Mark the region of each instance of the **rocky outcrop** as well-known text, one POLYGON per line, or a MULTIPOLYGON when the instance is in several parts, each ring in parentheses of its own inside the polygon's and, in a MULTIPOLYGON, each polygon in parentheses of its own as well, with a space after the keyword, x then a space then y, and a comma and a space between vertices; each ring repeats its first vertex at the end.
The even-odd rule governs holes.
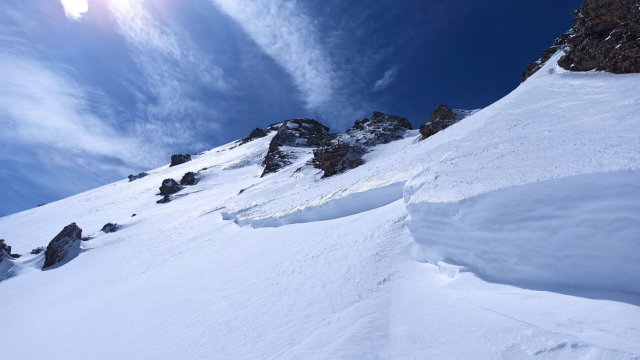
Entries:
POLYGON ((171 156, 171 162, 170 167, 176 166, 187 162, 191 161, 191 156, 188 154, 177 154, 171 156))
POLYGON ((636 0, 585 0, 583 6, 574 12, 573 27, 562 42, 565 55, 558 61, 558 65, 568 70, 575 71, 588 71, 592 70, 603 71, 617 74, 632 73, 640 73, 640 3, 636 0))
POLYGON ((436 134, 437 133, 456 123, 456 116, 453 110, 446 105, 442 104, 438 104, 433 112, 430 116, 427 123, 421 125, 420 130, 423 139, 425 139, 436 134))
MULTIPOLYGON (((262 164, 264 168, 261 177, 276 172, 292 163, 298 156, 295 151, 288 151, 285 147, 299 148, 303 147, 310 148, 316 148, 322 145, 324 141, 329 138, 329 128, 314 120, 310 119, 292 119, 279 124, 277 132, 270 143, 268 151, 262 164)), ((277 126, 278 124, 269 126, 272 127, 277 126)))
POLYGON ((195 185, 197 181, 195 174, 196 173, 190 172, 188 172, 184 174, 180 181, 180 185, 190 186, 191 185, 195 185))
POLYGON ((11 251, 11 246, 9 246, 6 244, 4 239, 0 239, 0 252, 4 251, 7 255, 13 258, 18 258, 22 255, 16 254, 12 254, 11 251))
POLYGON ((178 183, 174 180, 174 179, 171 178, 163 180, 162 185, 159 189, 160 191, 160 195, 170 195, 175 193, 181 190, 182 189, 178 183))
POLYGON ((368 150, 369 147, 387 143, 404 138, 403 135, 407 130, 413 130, 410 122, 405 118, 393 115, 389 115, 376 111, 371 118, 355 121, 354 126, 341 135, 334 135, 328 138, 322 146, 314 151, 314 166, 324 171, 323 178, 329 177, 357 167, 364 164, 362 157, 368 150))
POLYGON ((239 140, 239 146, 243 145, 253 140, 267 136, 267 132, 265 130, 258 128, 256 128, 247 136, 239 140))
POLYGON ((534 73, 559 49, 563 49, 564 55, 558 60, 558 65, 567 70, 580 72, 593 70, 602 71, 618 74, 633 73, 640 73, 640 3, 636 0, 585 0, 582 7, 573 13, 575 17, 572 29, 560 37, 554 42, 554 46, 544 51, 542 58, 535 63, 529 65, 523 74, 522 82, 534 73))
POLYGON ((104 225, 100 231, 101 231, 105 233, 110 233, 118 231, 119 228, 117 224, 112 223, 108 223, 104 225))
POLYGON ((353 127, 347 130, 347 135, 355 140, 355 142, 366 146, 372 146, 389 143, 389 142, 401 139, 404 131, 413 129, 409 121, 403 117, 392 115, 388 115, 374 110, 373 116, 369 119, 365 119, 355 122, 353 127))
POLYGON ((78 227, 74 222, 64 228, 48 245, 45 252, 45 261, 42 269, 44 269, 60 263, 72 256, 79 254, 82 235, 82 229, 78 227))
POLYGON ((132 175, 134 174, 129 175, 128 178, 130 182, 144 177, 148 175, 147 173, 143 172, 142 172, 137 175, 132 175))
POLYGON ((361 145, 345 143, 337 143, 322 147, 314 151, 315 166, 324 171, 323 177, 329 177, 345 171, 349 169, 353 169, 363 164, 365 162, 360 158, 367 150, 361 145))

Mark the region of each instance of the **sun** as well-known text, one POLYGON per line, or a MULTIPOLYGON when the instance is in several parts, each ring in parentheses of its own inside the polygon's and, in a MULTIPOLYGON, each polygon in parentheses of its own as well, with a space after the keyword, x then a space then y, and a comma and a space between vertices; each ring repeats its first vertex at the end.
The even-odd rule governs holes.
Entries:
POLYGON ((88 0, 61 0, 62 5, 64 6, 65 12, 67 17, 74 19, 79 19, 83 13, 88 12, 88 0))

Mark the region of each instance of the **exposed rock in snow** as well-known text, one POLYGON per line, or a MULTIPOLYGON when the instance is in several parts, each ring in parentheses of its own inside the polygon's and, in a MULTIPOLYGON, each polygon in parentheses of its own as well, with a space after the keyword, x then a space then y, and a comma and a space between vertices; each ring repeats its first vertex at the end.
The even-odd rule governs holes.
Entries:
POLYGON ((159 189, 161 195, 170 195, 175 193, 181 190, 182 188, 174 179, 171 178, 163 180, 162 185, 159 189))
POLYGON ((360 121, 356 121, 353 127, 347 130, 346 134, 357 143, 367 146, 375 146, 381 144, 386 144, 392 141, 402 139, 404 131, 413 129, 409 121, 403 117, 392 115, 388 115, 374 110, 373 116, 368 119, 364 119, 360 121))
POLYGON ((276 172, 292 163, 298 157, 296 152, 286 150, 282 147, 307 148, 315 148, 321 146, 325 140, 329 137, 329 128, 314 120, 310 119, 293 119, 284 121, 279 127, 277 133, 272 139, 269 145, 269 149, 263 161, 264 170, 261 177, 276 172))
POLYGON ((197 180, 194 172, 188 172, 184 174, 180 181, 180 185, 193 185, 195 184, 197 180))
POLYGON ((410 122, 405 118, 393 115, 389 115, 376 111, 370 119, 365 119, 356 121, 353 127, 347 130, 346 134, 334 135, 330 136, 325 142, 322 147, 314 151, 314 166, 324 171, 323 177, 329 177, 347 170, 356 168, 365 163, 362 157, 368 150, 368 147, 384 144, 403 138, 403 134, 408 130, 413 130, 410 122))
POLYGON ((573 28, 554 41, 554 45, 544 51, 540 60, 528 65, 522 76, 522 82, 538 71, 560 48, 564 51, 564 55, 558 61, 558 65, 566 70, 577 71, 604 71, 618 74, 631 73, 640 73, 640 5, 637 0, 585 0, 583 6, 574 12, 573 28))
POLYGON ((171 199, 169 195, 164 195, 164 197, 156 202, 158 204, 162 204, 171 202, 171 199))
POLYGON ((113 223, 108 223, 104 225, 100 231, 101 231, 105 233, 109 233, 116 232, 119 228, 117 224, 113 223))
POLYGON ((264 130, 259 128, 256 128, 247 136, 240 140, 238 141, 240 142, 239 146, 243 145, 246 143, 258 138, 266 137, 268 133, 264 130))
POLYGON ((133 181, 136 180, 141 179, 146 176, 148 175, 150 175, 145 172, 142 172, 137 175, 130 175, 126 177, 129 178, 129 181, 133 181))
POLYGON ((22 255, 16 254, 12 254, 11 251, 11 246, 9 246, 6 244, 4 239, 0 239, 0 253, 4 251, 5 253, 13 258, 18 258, 22 255))
POLYGON ((442 104, 438 104, 433 112, 430 116, 427 123, 421 125, 420 130, 423 140, 439 132, 456 123, 456 116, 451 108, 446 105, 442 104))
POLYGON ((46 249, 46 247, 38 247, 30 251, 30 254, 37 255, 45 251, 46 249))
POLYGON ((64 228, 47 246, 45 254, 45 261, 42 269, 44 269, 63 262, 78 254, 79 254, 82 235, 82 229, 77 226, 76 223, 72 223, 64 228))
POLYGON ((188 154, 177 154, 171 156, 171 162, 170 167, 171 167, 185 163, 191 161, 191 156, 188 154))

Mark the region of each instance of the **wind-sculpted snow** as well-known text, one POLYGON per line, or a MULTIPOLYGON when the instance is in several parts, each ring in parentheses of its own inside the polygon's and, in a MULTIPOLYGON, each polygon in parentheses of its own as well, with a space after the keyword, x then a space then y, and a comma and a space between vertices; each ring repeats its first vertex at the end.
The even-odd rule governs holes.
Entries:
POLYGON ((615 290, 640 294, 640 265, 635 254, 640 253, 640 190, 638 173, 627 169, 640 169, 640 96, 638 75, 582 74, 563 72, 554 64, 562 54, 558 54, 547 65, 511 94, 472 117, 473 121, 461 122, 447 132, 436 136, 426 146, 423 170, 409 181, 403 191, 411 219, 409 229, 431 263, 443 260, 470 267, 479 274, 495 281, 557 284, 615 290))
POLYGON ((516 284, 537 283, 612 290, 640 294, 640 263, 637 258, 640 253, 640 171, 621 170, 613 172, 589 174, 544 181, 490 192, 456 202, 410 203, 407 208, 412 217, 408 227, 430 263, 445 261, 465 265, 489 280, 516 284))

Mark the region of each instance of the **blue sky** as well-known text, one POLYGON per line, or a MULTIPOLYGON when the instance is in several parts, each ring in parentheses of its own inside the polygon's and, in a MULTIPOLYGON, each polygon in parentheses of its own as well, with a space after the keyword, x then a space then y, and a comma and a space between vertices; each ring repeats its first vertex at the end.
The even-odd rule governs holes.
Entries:
POLYGON ((456 108, 468 109, 486 107, 519 85, 520 73, 558 36, 570 28, 571 14, 583 1, 449 0, 445 1, 329 0, 0 0, 0 217, 123 179, 128 175, 169 163, 170 154, 198 152, 246 136, 252 129, 295 117, 315 118, 339 133, 376 110, 407 117, 415 127, 423 124, 437 103, 444 103, 456 108))

